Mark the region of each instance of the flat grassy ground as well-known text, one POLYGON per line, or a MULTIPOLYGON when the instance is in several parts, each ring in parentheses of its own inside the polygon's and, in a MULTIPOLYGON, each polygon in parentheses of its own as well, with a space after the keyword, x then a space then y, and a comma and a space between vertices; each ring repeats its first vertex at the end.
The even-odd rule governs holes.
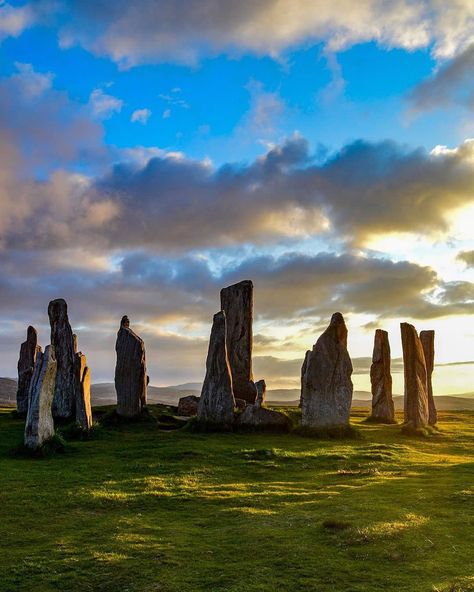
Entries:
POLYGON ((317 440, 295 435, 196 434, 180 431, 161 431, 152 423, 98 429, 93 440, 69 442, 65 453, 41 460, 12 457, 9 451, 22 439, 23 422, 4 409, 0 415, 0 591, 90 591, 210 592, 303 591, 474 591, 474 412, 440 413, 440 435, 421 440, 400 435, 400 426, 360 425, 363 413, 354 413, 353 423, 360 426, 360 440, 317 440))

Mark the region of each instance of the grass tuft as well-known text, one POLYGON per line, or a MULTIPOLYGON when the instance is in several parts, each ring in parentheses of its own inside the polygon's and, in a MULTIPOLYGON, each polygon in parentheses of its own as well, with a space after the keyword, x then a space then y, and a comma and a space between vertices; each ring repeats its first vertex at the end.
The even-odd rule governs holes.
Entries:
POLYGON ((350 425, 337 426, 325 428, 312 428, 304 426, 299 426, 292 432, 298 435, 305 437, 320 439, 328 439, 330 440, 335 439, 339 440, 350 439, 350 440, 361 439, 361 432, 357 427, 350 425))
POLYGON ((26 446, 22 443, 17 446, 10 451, 10 456, 14 458, 33 459, 41 459, 50 458, 58 454, 63 454, 66 450, 66 442, 60 433, 56 433, 53 437, 48 440, 40 447, 34 450, 26 446))

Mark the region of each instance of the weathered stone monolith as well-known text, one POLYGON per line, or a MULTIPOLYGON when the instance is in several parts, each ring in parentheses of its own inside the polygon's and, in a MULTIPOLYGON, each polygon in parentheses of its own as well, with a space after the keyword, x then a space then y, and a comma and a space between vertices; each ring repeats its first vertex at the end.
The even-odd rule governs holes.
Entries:
POLYGON ((197 417, 199 422, 219 426, 226 428, 230 427, 233 421, 235 403, 232 385, 232 377, 227 353, 226 338, 226 317, 223 310, 214 315, 206 363, 206 373, 199 402, 197 417))
POLYGON ((395 423, 395 412, 392 394, 391 357, 388 335, 387 331, 377 329, 375 333, 372 363, 370 370, 371 387, 372 395, 372 411, 371 420, 378 421, 384 423, 395 423))
POLYGON ((54 353, 54 346, 48 345, 45 349, 45 353, 37 353, 35 366, 30 385, 29 396, 29 404, 24 434, 24 442, 25 446, 32 449, 36 449, 41 446, 54 435, 54 425, 52 413, 52 405, 54 397, 57 365, 54 353))
POLYGON ((178 402, 177 413, 180 416, 195 416, 197 413, 199 402, 200 397, 193 395, 189 395, 180 398, 178 402))
POLYGON ((253 381, 252 366, 252 353, 253 335, 252 331, 253 315, 253 283, 249 280, 245 280, 222 289, 220 293, 221 303, 221 309, 225 312, 226 318, 227 342, 227 350, 232 376, 232 382, 235 397, 243 399, 249 403, 254 403, 257 395, 256 387, 253 381))
POLYGON ((408 426, 416 429, 425 427, 428 423, 429 418, 427 384, 427 375, 425 358, 421 341, 414 326, 408 323, 400 323, 403 353, 404 371, 404 404, 405 422, 408 426))
POLYGON ((331 319, 330 325, 319 338, 311 351, 306 354, 303 368, 301 397, 302 417, 302 426, 312 428, 328 428, 344 426, 348 425, 353 391, 353 385, 351 380, 352 364, 347 348, 347 329, 341 313, 334 313, 331 319))
POLYGON ((28 397, 29 389, 34 370, 37 355, 42 351, 41 347, 38 345, 37 330, 30 325, 27 330, 27 340, 21 344, 19 358, 17 367, 18 371, 18 380, 16 400, 17 400, 17 412, 22 415, 26 416, 28 409, 28 397))
POLYGON ((65 419, 70 419, 74 417, 75 411, 75 386, 74 357, 76 350, 76 341, 69 322, 67 311, 67 305, 64 299, 57 299, 50 302, 48 308, 48 313, 51 329, 51 344, 54 348, 57 364, 56 383, 53 404, 53 417, 65 419))
POLYGON ((87 431, 91 429, 92 425, 92 415, 90 393, 90 371, 87 365, 86 356, 81 352, 77 352, 74 359, 75 365, 75 412, 76 424, 82 429, 87 431))
POLYGON ((130 329, 130 323, 128 317, 124 316, 121 321, 120 328, 117 334, 116 347, 117 358, 115 372, 115 386, 117 397, 117 414, 128 417, 138 416, 146 405, 148 378, 146 371, 146 365, 145 348, 143 340, 130 329))
POLYGON ((255 384, 257 391, 257 395, 256 399, 255 404, 257 407, 261 407, 264 405, 266 397, 266 385, 265 380, 262 379, 258 381, 255 384))
POLYGON ((421 341, 425 358, 427 377, 427 387, 428 403, 429 417, 428 424, 434 426, 437 422, 437 412, 433 394, 432 379, 432 375, 434 368, 434 363, 435 349, 434 345, 435 337, 435 330, 425 330, 420 332, 419 336, 421 341))

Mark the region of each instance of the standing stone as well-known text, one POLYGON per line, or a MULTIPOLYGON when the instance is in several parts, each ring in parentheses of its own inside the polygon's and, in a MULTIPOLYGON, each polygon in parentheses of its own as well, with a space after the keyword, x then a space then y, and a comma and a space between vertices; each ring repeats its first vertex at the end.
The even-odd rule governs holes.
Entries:
POLYGON ((75 402, 76 406, 75 410, 76 424, 82 429, 87 431, 91 429, 92 425, 92 415, 90 393, 90 371, 87 365, 86 356, 80 352, 75 353, 75 402))
POLYGON ((404 401, 405 423, 416 429, 424 427, 428 424, 429 417, 428 402, 426 364, 422 344, 414 326, 407 323, 400 323, 403 353, 404 371, 404 401))
POLYGON ((21 344, 20 353, 17 367, 18 369, 18 379, 17 394, 16 398, 17 402, 17 412, 22 415, 26 416, 28 409, 28 397, 29 389, 34 370, 35 363, 37 355, 42 351, 37 342, 37 330, 30 325, 27 330, 27 340, 21 344))
POLYGON ((266 397, 266 385, 265 380, 262 379, 258 381, 255 384, 257 391, 257 397, 255 403, 256 407, 261 407, 264 405, 266 397))
POLYGON ((52 413, 52 405, 54 397, 57 365, 54 353, 54 346, 48 345, 45 350, 44 354, 39 352, 36 357, 36 361, 34 370, 30 385, 29 396, 29 404, 24 435, 24 443, 26 447, 33 449, 37 449, 54 435, 54 425, 52 413))
POLYGON ((351 380, 352 364, 347 348, 347 329, 341 313, 334 313, 331 319, 330 325, 319 338, 311 351, 306 354, 303 369, 301 398, 302 416, 302 425, 311 428, 328 428, 348 425, 349 421, 353 390, 353 385, 351 380))
POLYGON ((248 403, 254 403, 257 395, 252 372, 252 353, 253 335, 252 331, 253 315, 253 284, 249 279, 222 289, 220 293, 221 309, 225 312, 227 333, 227 349, 232 376, 232 382, 235 397, 243 399, 248 403))
POLYGON ((434 360, 435 350, 434 346, 435 334, 435 330, 424 330, 426 331, 421 331, 419 336, 421 341, 425 358, 427 377, 427 387, 428 403, 429 417, 428 424, 434 426, 437 422, 437 412, 433 395, 432 380, 432 375, 434 367, 434 360))
POLYGON ((146 367, 145 348, 143 340, 130 329, 130 322, 128 317, 124 316, 121 321, 120 328, 117 334, 116 349, 117 358, 115 372, 115 386, 117 397, 117 414, 128 417, 138 416, 146 405, 147 393, 147 387, 149 379, 146 373, 146 367))
POLYGON ((227 353, 226 338, 226 317, 223 310, 214 315, 206 364, 206 373, 199 402, 197 417, 199 422, 219 425, 223 427, 230 427, 233 421, 235 403, 232 385, 232 377, 227 353))
POLYGON ((76 350, 76 341, 69 322, 67 311, 67 305, 64 299, 57 299, 50 302, 48 308, 48 313, 51 329, 51 343, 54 347, 57 364, 56 382, 54 399, 53 404, 53 415, 55 418, 72 419, 75 413, 75 382, 74 357, 76 350))
POLYGON ((392 397, 391 355, 388 335, 387 331, 377 329, 375 333, 372 363, 370 370, 371 387, 372 395, 372 419, 384 423, 395 423, 395 414, 394 403, 392 397))

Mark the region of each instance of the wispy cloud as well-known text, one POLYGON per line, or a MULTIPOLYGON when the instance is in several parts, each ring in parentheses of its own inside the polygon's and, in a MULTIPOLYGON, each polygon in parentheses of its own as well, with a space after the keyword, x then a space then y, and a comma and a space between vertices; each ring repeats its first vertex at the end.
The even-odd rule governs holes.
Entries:
POLYGON ((148 121, 152 113, 150 109, 146 108, 142 108, 144 109, 138 109, 134 111, 133 112, 131 116, 131 122, 138 122, 142 124, 146 124, 148 121))
POLYGON ((120 99, 104 92, 102 89, 99 88, 92 91, 89 98, 89 105, 94 116, 100 119, 107 119, 116 113, 120 112, 123 106, 123 101, 120 99))

